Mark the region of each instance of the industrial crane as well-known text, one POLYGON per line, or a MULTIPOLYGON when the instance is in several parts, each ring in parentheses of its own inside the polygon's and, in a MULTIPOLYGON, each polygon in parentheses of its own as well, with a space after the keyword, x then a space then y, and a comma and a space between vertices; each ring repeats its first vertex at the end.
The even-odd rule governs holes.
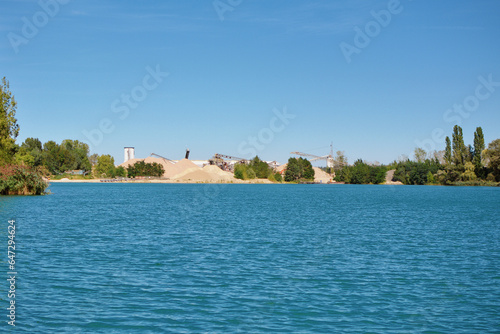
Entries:
POLYGON ((334 167, 333 148, 333 142, 330 146, 330 154, 328 155, 323 156, 319 156, 307 153, 299 152, 291 152, 291 154, 293 154, 297 155, 312 158, 308 160, 310 161, 325 160, 326 160, 327 166, 328 168, 332 168, 334 167))
POLYGON ((232 170, 233 166, 229 163, 225 161, 224 160, 224 159, 235 160, 239 161, 241 163, 247 163, 248 160, 245 159, 232 156, 221 154, 216 153, 209 161, 210 165, 215 165, 222 169, 223 170, 232 170))
POLYGON ((164 159, 164 160, 169 162, 173 164, 174 162, 170 159, 164 157, 160 155, 153 153, 149 154, 152 156, 156 156, 156 157, 164 159))
POLYGON ((247 159, 241 158, 236 157, 222 154, 215 153, 217 154, 214 154, 214 159, 225 159, 234 160, 243 161, 247 161, 247 159))

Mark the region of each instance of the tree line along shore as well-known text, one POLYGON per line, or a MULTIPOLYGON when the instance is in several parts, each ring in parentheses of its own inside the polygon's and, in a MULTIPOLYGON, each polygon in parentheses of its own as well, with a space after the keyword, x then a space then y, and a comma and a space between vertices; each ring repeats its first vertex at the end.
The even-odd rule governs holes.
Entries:
MULTIPOLYGON (((414 160, 404 157, 387 165, 366 162, 360 159, 350 166, 343 151, 338 151, 332 167, 319 169, 312 166, 309 160, 302 158, 290 158, 287 163, 279 168, 272 168, 257 156, 248 162, 235 165, 231 175, 223 174, 228 172, 215 170, 216 166, 210 166, 207 170, 199 171, 192 167, 189 173, 210 173, 221 176, 213 180, 224 182, 265 180, 269 183, 314 183, 315 174, 322 173, 333 182, 351 184, 379 184, 386 183, 410 185, 451 185, 496 186, 500 183, 500 139, 494 140, 485 147, 484 136, 481 127, 476 128, 473 145, 465 145, 461 126, 456 125, 453 129, 452 138, 446 137, 446 148, 442 151, 427 152, 420 148, 415 149, 414 160)), ((67 139, 58 144, 54 141, 41 142, 38 138, 28 138, 19 145, 15 142, 20 130, 16 117, 17 103, 9 88, 9 84, 4 76, 0 85, 0 195, 35 195, 44 194, 48 185, 47 180, 59 180, 65 178, 76 180, 107 179, 118 179, 162 178, 165 174, 165 168, 161 163, 140 161, 124 166, 115 166, 114 158, 107 154, 102 155, 90 154, 88 144, 75 140, 67 139)))

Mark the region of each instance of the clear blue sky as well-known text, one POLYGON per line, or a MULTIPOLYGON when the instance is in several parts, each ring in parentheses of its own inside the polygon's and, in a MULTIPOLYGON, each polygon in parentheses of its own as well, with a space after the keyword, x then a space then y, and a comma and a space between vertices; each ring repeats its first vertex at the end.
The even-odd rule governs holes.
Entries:
POLYGON ((335 150, 344 150, 351 163, 358 158, 389 163, 402 154, 411 155, 418 142, 444 149, 441 136, 432 137, 432 132, 440 128, 449 136, 457 119, 463 127, 466 144, 472 143, 474 128, 482 125, 487 143, 500 137, 500 1, 425 0, 377 1, 252 1, 248 0, 194 1, 130 1, 82 0, 66 1, 44 0, 45 9, 36 1, 2 0, 0 15, 0 76, 6 76, 19 103, 17 116, 21 129, 18 144, 28 137, 37 137, 43 142, 50 140, 76 139, 89 142, 93 153, 113 155, 117 163, 123 162, 123 146, 135 146, 137 157, 145 157, 154 152, 175 159, 182 158, 186 147, 191 149, 193 159, 207 159, 216 153, 248 157, 254 147, 261 158, 285 162, 293 151, 302 151, 320 155, 328 153, 331 141, 335 150), (285 109, 295 117, 283 123, 272 111, 285 109), (466 102, 470 112, 445 111, 466 102), (158 82, 147 73, 158 70, 170 74, 157 76, 158 82), (478 77, 495 82, 486 88, 478 77), (94 144, 84 134, 84 130, 94 135, 94 144), (381 13, 378 22, 372 12, 381 13))

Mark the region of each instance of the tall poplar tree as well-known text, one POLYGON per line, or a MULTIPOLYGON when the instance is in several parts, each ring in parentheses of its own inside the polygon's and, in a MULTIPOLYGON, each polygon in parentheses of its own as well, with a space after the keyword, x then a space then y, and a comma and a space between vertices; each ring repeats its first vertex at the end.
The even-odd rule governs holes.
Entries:
POLYGON ((461 127, 455 124, 452 138, 453 150, 453 162, 458 166, 462 166, 464 165, 467 149, 465 146, 463 138, 463 132, 461 127))
POLYGON ((447 135, 446 140, 446 146, 444 155, 444 159, 446 163, 446 164, 450 165, 452 162, 452 155, 451 142, 449 137, 447 135))
POLYGON ((484 151, 485 147, 484 137, 483 132, 481 127, 477 127, 475 132, 474 135, 474 154, 473 161, 475 168, 475 172, 477 176, 481 178, 484 177, 484 173, 482 161, 482 152, 484 151))

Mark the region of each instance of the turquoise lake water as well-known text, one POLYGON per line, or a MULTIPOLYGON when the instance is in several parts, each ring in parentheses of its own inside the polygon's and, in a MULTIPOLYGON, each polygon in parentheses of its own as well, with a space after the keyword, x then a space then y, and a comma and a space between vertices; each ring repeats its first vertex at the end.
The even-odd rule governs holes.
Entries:
MULTIPOLYGON (((16 219, 16 332, 35 333, 436 333, 500 333, 500 188, 404 186, 297 185, 54 184, 50 188, 53 194, 39 197, 0 197, 2 273, 7 278, 7 219, 16 219)), ((1 288, 0 331, 7 331, 8 283, 2 278, 1 288)))

